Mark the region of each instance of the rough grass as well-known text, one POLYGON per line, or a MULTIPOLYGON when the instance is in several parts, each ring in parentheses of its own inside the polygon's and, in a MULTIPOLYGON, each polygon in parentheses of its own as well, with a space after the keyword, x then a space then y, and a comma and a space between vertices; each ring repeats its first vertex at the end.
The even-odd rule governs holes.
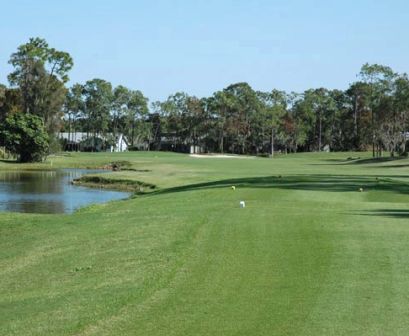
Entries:
POLYGON ((117 161, 126 161, 130 170, 108 173, 106 178, 121 181, 140 181, 157 186, 157 190, 137 198, 84 208, 72 215, 0 214, 0 335, 407 335, 409 331, 409 225, 409 160, 374 161, 362 153, 300 154, 268 159, 241 160, 229 159, 197 159, 170 153, 138 153, 104 154, 76 154, 50 158, 47 163, 25 166, 0 162, 0 169, 39 169, 51 167, 99 167, 117 161), (246 209, 239 209, 239 200, 246 200, 246 209))

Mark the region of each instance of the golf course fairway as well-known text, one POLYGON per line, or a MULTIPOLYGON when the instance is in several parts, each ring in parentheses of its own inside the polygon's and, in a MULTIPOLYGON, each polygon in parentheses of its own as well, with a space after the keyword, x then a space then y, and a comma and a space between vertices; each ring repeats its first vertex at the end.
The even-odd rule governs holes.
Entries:
POLYGON ((275 158, 195 158, 188 155, 156 152, 79 153, 50 157, 45 163, 24 165, 0 162, 0 170, 26 169, 95 168, 121 161, 127 169, 104 174, 104 178, 119 181, 118 188, 126 181, 144 182, 153 188, 141 190, 132 198, 83 208, 72 214, 47 215, 0 212, 0 335, 287 335, 409 335, 409 159, 371 161, 369 153, 313 153, 282 155, 275 158), (245 201, 247 207, 239 208, 239 201, 245 201))

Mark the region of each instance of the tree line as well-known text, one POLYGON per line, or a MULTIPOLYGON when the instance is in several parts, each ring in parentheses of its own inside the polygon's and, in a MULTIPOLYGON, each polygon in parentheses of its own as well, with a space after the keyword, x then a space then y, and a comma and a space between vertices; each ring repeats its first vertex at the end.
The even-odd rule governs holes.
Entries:
POLYGON ((86 132, 92 140, 103 134, 107 146, 114 144, 119 134, 125 135, 130 148, 186 150, 190 146, 209 152, 268 155, 273 156, 277 150, 283 152, 334 150, 339 151, 355 151, 371 150, 375 158, 381 156, 383 151, 387 151, 393 156, 406 153, 409 107, 409 80, 407 75, 394 72, 390 67, 376 64, 364 64, 355 81, 345 90, 333 90, 325 88, 310 89, 301 93, 280 91, 276 89, 266 92, 256 91, 247 83, 234 83, 208 97, 199 98, 180 91, 171 95, 166 100, 150 103, 140 90, 132 90, 121 85, 114 87, 106 80, 94 79, 67 87, 69 71, 73 68, 73 60, 68 53, 51 48, 44 39, 32 38, 11 55, 9 63, 13 66, 13 72, 8 76, 9 86, 0 85, 0 144, 7 150, 19 156, 21 161, 41 160, 48 152, 58 149, 57 133, 62 130, 71 134, 75 132, 86 132))

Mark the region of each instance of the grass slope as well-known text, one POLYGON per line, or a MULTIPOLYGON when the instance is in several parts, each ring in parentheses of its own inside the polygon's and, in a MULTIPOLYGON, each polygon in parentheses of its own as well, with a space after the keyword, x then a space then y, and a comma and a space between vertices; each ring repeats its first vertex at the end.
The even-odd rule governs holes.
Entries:
MULTIPOLYGON (((114 161, 128 161, 132 170, 109 173, 111 179, 141 181, 157 186, 153 192, 132 199, 84 208, 72 215, 40 215, 0 213, 0 335, 407 335, 409 331, 409 187, 408 160, 374 162, 359 154, 344 153, 288 155, 274 159, 197 159, 182 155, 163 153, 124 153, 120 154, 77 154, 51 158, 53 167, 98 167, 114 161), (239 200, 246 200, 247 208, 239 209, 239 200), (361 160, 345 160, 350 156, 362 156, 361 160)), ((48 163, 24 166, 3 162, 0 169, 40 169, 52 166, 48 163)))

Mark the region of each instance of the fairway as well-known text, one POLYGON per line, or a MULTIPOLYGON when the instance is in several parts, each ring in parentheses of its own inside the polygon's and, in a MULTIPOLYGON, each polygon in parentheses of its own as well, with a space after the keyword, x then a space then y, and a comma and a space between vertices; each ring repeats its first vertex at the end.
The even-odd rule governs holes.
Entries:
POLYGON ((371 161, 369 153, 307 153, 284 155, 273 158, 197 158, 181 154, 150 152, 115 153, 96 153, 66 154, 49 158, 47 162, 38 164, 17 164, 0 162, 0 169, 98 168, 115 161, 126 161, 127 170, 103 174, 107 178, 120 181, 139 181, 155 187, 126 200, 83 208, 71 215, 51 215, 0 213, 0 335, 409 335, 409 159, 371 161), (246 208, 238 207, 241 200, 246 202, 246 208))

